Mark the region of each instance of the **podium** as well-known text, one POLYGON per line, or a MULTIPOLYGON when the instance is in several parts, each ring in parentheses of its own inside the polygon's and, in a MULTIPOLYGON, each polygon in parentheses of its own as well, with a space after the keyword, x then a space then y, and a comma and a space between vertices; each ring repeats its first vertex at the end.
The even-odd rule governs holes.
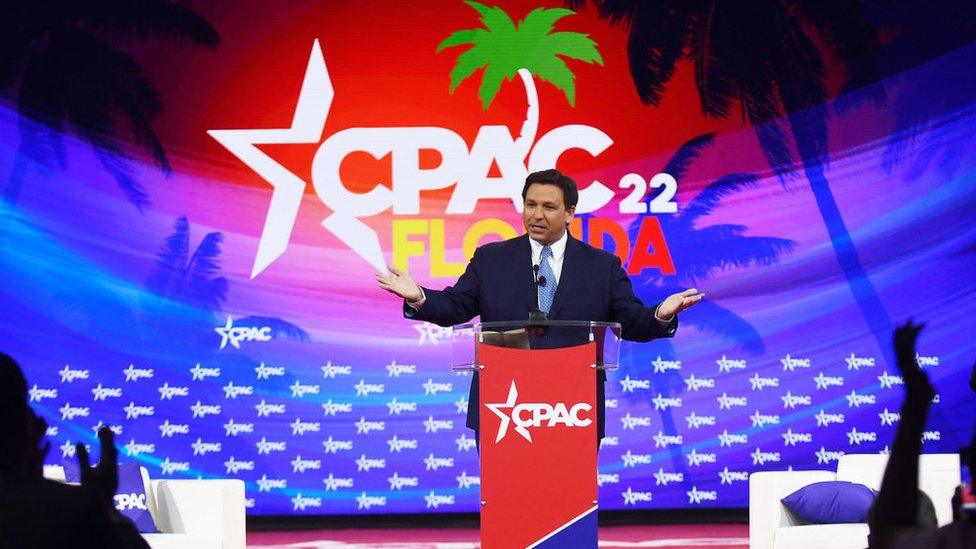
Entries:
POLYGON ((597 547, 597 384, 606 379, 602 370, 612 370, 618 366, 620 325, 616 323, 577 321, 522 321, 464 324, 453 328, 454 371, 472 371, 480 380, 480 400, 479 405, 481 476, 481 546, 487 549, 597 547))

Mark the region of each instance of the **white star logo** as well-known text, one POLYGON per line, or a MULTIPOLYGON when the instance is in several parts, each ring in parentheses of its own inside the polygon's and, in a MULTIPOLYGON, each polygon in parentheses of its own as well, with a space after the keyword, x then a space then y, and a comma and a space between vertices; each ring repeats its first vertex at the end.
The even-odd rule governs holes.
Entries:
MULTIPOLYGON (((320 142, 334 95, 334 91, 319 42, 314 40, 291 126, 287 128, 263 129, 208 130, 208 134, 269 183, 274 189, 251 275, 253 279, 285 252, 291 235, 306 186, 305 181, 259 149, 256 145, 271 144, 312 144, 320 142)), ((321 224, 380 272, 385 272, 385 261, 378 237, 370 227, 351 214, 333 212, 321 224)))
MULTIPOLYGON (((514 408, 518 395, 517 388, 514 379, 511 384, 507 399, 505 403, 485 404, 486 407, 502 420, 497 434, 495 443, 499 442, 506 436, 511 418, 508 414, 502 412, 502 409, 510 409, 514 408)), ((531 435, 526 428, 516 425, 515 430, 527 440, 532 443, 531 435)))

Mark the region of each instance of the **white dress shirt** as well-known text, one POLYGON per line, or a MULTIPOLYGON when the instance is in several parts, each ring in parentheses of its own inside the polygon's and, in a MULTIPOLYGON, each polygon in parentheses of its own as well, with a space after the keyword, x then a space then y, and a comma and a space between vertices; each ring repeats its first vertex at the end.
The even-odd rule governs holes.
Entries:
MULTIPOLYGON (((552 270, 557 286, 560 279, 568 236, 568 231, 564 231, 562 237, 551 245, 552 254, 548 261, 552 270)), ((539 265, 541 255, 544 245, 536 240, 529 238, 533 265, 539 265)))

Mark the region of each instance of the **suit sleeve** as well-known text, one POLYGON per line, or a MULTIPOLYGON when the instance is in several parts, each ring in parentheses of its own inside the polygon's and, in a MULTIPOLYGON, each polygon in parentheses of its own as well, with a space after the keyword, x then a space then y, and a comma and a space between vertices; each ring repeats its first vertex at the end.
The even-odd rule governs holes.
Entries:
POLYGON ((426 321, 447 327, 466 322, 480 314, 479 298, 481 283, 483 256, 482 248, 477 248, 465 271, 453 286, 449 286, 443 290, 434 290, 424 287, 425 300, 420 310, 416 310, 405 301, 403 303, 403 313, 405 318, 426 321))
POLYGON ((634 293, 630 279, 622 267, 619 259, 615 255, 610 270, 610 320, 622 324, 622 338, 631 341, 647 341, 658 338, 671 337, 675 334, 678 322, 676 316, 666 325, 662 326, 655 316, 655 312, 659 303, 652 307, 646 307, 634 293))

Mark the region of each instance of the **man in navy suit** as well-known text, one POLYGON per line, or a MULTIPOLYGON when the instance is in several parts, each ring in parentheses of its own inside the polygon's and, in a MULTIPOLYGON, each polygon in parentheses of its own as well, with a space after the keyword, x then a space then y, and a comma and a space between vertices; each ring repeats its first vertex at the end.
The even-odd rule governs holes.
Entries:
MULTIPOLYGON (((419 287, 409 275, 391 266, 389 276, 376 274, 380 287, 404 299, 404 317, 447 326, 461 324, 479 315, 482 322, 529 320, 529 314, 540 309, 551 320, 618 321, 622 326, 622 337, 627 340, 642 341, 673 336, 677 327, 677 314, 701 300, 704 295, 693 289, 671 295, 654 307, 648 308, 634 295, 630 281, 616 256, 574 239, 567 230, 578 200, 576 182, 554 169, 529 174, 523 189, 523 224, 527 235, 479 247, 456 284, 441 291, 419 287)), ((479 419, 478 377, 475 373, 470 392, 467 426, 477 431, 479 419)), ((604 407, 605 373, 601 371, 597 381, 598 435, 602 440, 605 432, 604 407)))

